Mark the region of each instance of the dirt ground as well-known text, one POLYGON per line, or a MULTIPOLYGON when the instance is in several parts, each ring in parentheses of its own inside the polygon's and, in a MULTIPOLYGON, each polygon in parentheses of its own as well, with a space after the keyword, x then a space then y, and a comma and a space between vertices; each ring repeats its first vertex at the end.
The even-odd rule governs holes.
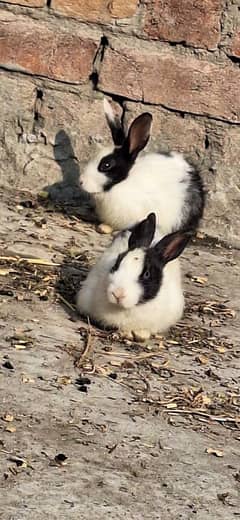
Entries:
POLYGON ((186 303, 185 319, 163 339, 158 337, 143 345, 122 340, 116 333, 103 331, 81 320, 74 311, 74 294, 89 266, 110 237, 96 234, 95 225, 82 222, 71 210, 66 213, 46 202, 41 204, 28 194, 3 191, 1 195, 0 266, 0 327, 1 347, 0 370, 0 451, 1 485, 0 518, 4 520, 76 519, 177 520, 230 520, 240 517, 240 443, 239 346, 240 332, 238 314, 240 286, 239 267, 240 252, 229 249, 200 237, 185 253, 182 260, 186 303))

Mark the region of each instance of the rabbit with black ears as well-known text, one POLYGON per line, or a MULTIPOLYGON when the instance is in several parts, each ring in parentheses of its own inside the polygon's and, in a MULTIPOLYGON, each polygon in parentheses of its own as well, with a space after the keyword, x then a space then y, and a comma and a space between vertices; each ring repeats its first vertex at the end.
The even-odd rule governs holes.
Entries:
POLYGON ((192 233, 188 231, 178 231, 167 235, 161 238, 156 230, 156 215, 152 212, 148 217, 129 230, 122 231, 116 236, 96 264, 91 270, 77 295, 77 306, 80 313, 90 317, 104 326, 116 328, 128 337, 133 337, 143 340, 149 338, 151 334, 164 332, 181 318, 184 306, 184 300, 181 283, 180 265, 177 259, 187 244, 192 233))
POLYGON ((114 230, 121 230, 132 226, 143 219, 151 212, 156 213, 157 225, 162 233, 168 233, 183 228, 196 229, 203 214, 204 206, 204 190, 200 175, 184 158, 182 154, 178 153, 163 154, 159 153, 140 153, 146 146, 149 140, 152 121, 151 113, 143 113, 133 121, 126 136, 121 119, 116 116, 110 103, 104 98, 105 114, 111 131, 114 144, 114 148, 110 147, 102 149, 98 155, 88 163, 82 174, 80 183, 83 189, 94 196, 97 216, 102 223, 107 224, 114 230))

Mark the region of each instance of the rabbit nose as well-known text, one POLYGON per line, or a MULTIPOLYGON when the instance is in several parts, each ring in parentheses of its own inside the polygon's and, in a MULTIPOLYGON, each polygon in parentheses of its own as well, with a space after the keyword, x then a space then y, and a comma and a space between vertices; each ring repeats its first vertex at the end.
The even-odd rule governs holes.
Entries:
POLYGON ((125 296, 124 290, 122 288, 118 288, 111 292, 113 296, 116 300, 118 304, 125 296))

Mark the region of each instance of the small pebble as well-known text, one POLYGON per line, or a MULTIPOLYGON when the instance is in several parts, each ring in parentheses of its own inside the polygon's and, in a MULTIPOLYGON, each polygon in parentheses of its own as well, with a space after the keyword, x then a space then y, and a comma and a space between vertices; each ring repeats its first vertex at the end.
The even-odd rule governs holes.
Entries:
POLYGON ((85 385, 80 385, 79 387, 78 385, 78 390, 84 393, 87 393, 88 391, 88 387, 85 385))
POLYGON ((85 377, 79 376, 76 380, 76 384, 79 385, 89 385, 91 384, 91 380, 87 377, 85 377))
POLYGON ((101 224, 97 226, 97 231, 101 234, 111 234, 113 230, 112 229, 109 225, 105 224, 101 224))
POLYGON ((110 372, 109 376, 111 379, 116 380, 117 378, 117 373, 113 373, 115 372, 111 373, 110 372))
POLYGON ((10 370, 14 370, 14 367, 10 361, 6 361, 3 365, 2 364, 3 368, 6 368, 10 370))

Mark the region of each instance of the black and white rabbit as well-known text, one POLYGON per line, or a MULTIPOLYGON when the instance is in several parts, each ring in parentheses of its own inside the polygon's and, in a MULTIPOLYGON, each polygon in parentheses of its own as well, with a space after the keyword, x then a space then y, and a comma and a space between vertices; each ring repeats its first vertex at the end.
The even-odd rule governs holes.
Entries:
POLYGON ((105 326, 116 328, 128 337, 132 336, 143 340, 158 332, 164 332, 181 318, 184 306, 184 300, 181 283, 180 263, 176 258, 181 254, 188 242, 192 233, 187 231, 178 231, 160 238, 156 229, 156 215, 152 212, 147 218, 136 225, 130 230, 122 231, 117 235, 90 272, 77 295, 77 307, 79 311, 105 326))
POLYGON ((151 212, 156 213, 157 223, 162 233, 168 233, 181 228, 196 228, 203 214, 204 204, 204 192, 202 180, 199 174, 184 158, 180 153, 163 154, 159 153, 140 153, 145 147, 149 140, 152 121, 151 113, 142 113, 132 123, 126 136, 120 119, 115 115, 110 103, 105 98, 104 103, 105 113, 114 143, 114 148, 110 147, 102 149, 97 156, 88 163, 81 176, 80 183, 83 189, 93 195, 96 207, 96 212, 100 221, 115 230, 121 230, 132 226, 144 218, 151 212))

